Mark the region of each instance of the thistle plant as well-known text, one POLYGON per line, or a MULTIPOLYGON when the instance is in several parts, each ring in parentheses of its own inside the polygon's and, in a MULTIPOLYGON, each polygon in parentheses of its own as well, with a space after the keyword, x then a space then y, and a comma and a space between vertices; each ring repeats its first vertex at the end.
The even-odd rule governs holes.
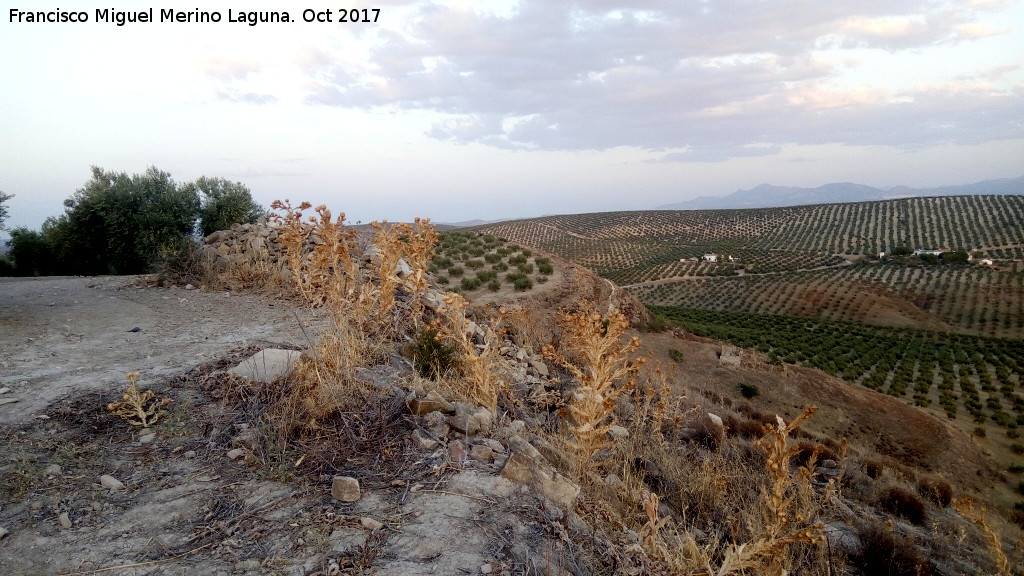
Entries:
POLYGON ((126 374, 129 384, 123 394, 122 401, 107 404, 106 409, 113 414, 122 418, 133 425, 147 428, 154 424, 167 413, 161 408, 173 402, 170 398, 158 399, 153 389, 142 392, 138 389, 137 382, 142 373, 136 371, 126 374))
POLYGON ((631 358, 641 344, 638 337, 622 340, 630 322, 617 310, 604 317, 594 311, 582 311, 564 315, 561 324, 567 336, 563 341, 568 356, 559 352, 550 344, 543 348, 544 357, 566 368, 579 384, 572 394, 567 409, 574 438, 572 445, 579 459, 579 471, 581 477, 597 451, 610 446, 607 433, 615 423, 613 413, 616 397, 635 386, 634 376, 644 362, 644 358, 631 358))

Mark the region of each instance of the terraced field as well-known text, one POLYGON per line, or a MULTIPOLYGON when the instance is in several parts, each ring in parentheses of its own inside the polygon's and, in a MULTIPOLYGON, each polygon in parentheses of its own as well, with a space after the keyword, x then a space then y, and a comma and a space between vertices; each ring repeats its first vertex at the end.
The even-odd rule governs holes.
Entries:
POLYGON ((552 252, 584 265, 636 293, 645 303, 709 309, 806 316, 880 325, 904 326, 1002 338, 1022 338, 1024 328, 1024 196, 962 196, 907 199, 875 202, 745 210, 617 212, 554 216, 480 226, 479 231, 552 252), (879 253, 899 248, 962 249, 995 261, 993 267, 970 264, 927 264, 915 258, 876 259, 879 253), (708 253, 719 254, 718 262, 693 261, 708 253))

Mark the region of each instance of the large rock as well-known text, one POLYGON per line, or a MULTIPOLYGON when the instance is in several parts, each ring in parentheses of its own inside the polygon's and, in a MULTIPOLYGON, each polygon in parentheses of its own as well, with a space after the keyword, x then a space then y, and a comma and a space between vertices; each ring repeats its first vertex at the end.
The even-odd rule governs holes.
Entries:
POLYGON ((501 476, 513 481, 529 486, 536 492, 566 510, 571 510, 580 492, 579 486, 550 466, 533 446, 518 436, 514 436, 508 440, 512 453, 501 470, 501 476))
POLYGON ((253 381, 268 383, 273 382, 276 378, 288 375, 301 356, 301 351, 277 349, 264 349, 230 369, 229 373, 238 375, 253 381))

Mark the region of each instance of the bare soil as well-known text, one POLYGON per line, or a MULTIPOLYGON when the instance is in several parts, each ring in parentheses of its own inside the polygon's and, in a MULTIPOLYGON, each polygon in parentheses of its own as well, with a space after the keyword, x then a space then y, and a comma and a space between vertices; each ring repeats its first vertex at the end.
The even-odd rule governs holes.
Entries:
POLYGON ((411 427, 393 405, 386 421, 390 433, 384 444, 346 453, 346 458, 306 457, 292 446, 279 449, 255 413, 223 400, 223 371, 265 347, 300 348, 315 334, 319 320, 289 304, 253 295, 153 287, 132 277, 0 279, 0 388, 11 389, 1 394, 0 417, 0 571, 5 575, 281 574, 289 575, 377 573, 402 575, 480 573, 485 565, 496 574, 543 568, 544 558, 566 558, 566 552, 544 532, 552 513, 522 488, 496 475, 496 464, 467 461, 452 462, 444 449, 424 454, 405 442, 411 427), (142 371, 139 385, 173 401, 166 416, 150 430, 135 428, 104 410, 106 403, 119 400, 129 371, 142 371), (337 474, 359 479, 363 497, 352 504, 331 498, 331 480, 337 474), (249 428, 254 439, 249 455, 233 460, 227 455, 249 428), (120 489, 101 486, 101 475, 110 475, 124 484, 120 489))

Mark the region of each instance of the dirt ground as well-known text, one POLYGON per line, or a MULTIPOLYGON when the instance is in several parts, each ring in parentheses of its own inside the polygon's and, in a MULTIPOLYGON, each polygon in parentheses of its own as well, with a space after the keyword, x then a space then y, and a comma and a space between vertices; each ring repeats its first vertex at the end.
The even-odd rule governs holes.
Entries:
POLYGON ((374 573, 388 574, 515 573, 542 569, 545 546, 549 557, 567 557, 545 533, 547 510, 524 489, 496 475, 497 464, 467 461, 452 464, 445 450, 426 453, 412 449, 403 441, 411 428, 398 411, 391 415, 394 445, 310 473, 297 465, 303 455, 286 448, 233 459, 227 454, 251 431, 257 438, 264 432, 255 416, 218 400, 217 376, 262 347, 303 348, 320 321, 290 304, 249 295, 142 286, 125 277, 0 279, 0 391, 0 463, 0 575, 280 574, 290 575, 374 573), (149 430, 134 428, 102 408, 119 399, 129 371, 141 371, 139 385, 173 401, 166 417, 149 430), (333 500, 330 490, 333 475, 349 475, 361 481, 362 497, 352 504, 333 500), (112 488, 104 485, 104 474, 119 482, 112 488))

